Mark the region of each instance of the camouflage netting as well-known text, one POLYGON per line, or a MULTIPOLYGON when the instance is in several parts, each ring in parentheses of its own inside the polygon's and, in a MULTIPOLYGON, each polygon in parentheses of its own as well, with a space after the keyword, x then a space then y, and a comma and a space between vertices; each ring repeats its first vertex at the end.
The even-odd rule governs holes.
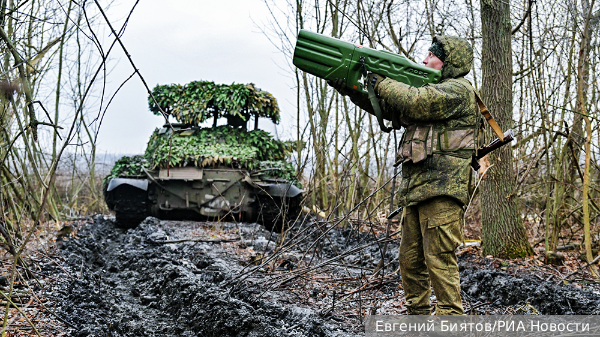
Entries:
POLYGON ((134 177, 145 176, 144 169, 149 169, 149 163, 143 156, 137 155, 135 156, 124 156, 115 162, 115 164, 111 170, 110 174, 106 176, 103 180, 103 190, 106 191, 109 181, 114 178, 134 177))
POLYGON ((168 132, 160 134, 157 128, 151 137, 144 156, 124 157, 117 161, 110 174, 107 178, 144 175, 142 168, 151 169, 171 167, 183 167, 187 166, 210 167, 221 165, 234 168, 244 168, 253 171, 268 170, 268 175, 295 181, 295 171, 291 163, 285 160, 292 150, 292 142, 285 142, 274 139, 270 134, 262 130, 246 131, 228 126, 220 126, 215 128, 195 129, 192 134, 178 132, 174 133, 168 132))
POLYGON ((247 131, 227 126, 220 126, 213 128, 196 129, 192 135, 183 135, 179 133, 168 133, 159 134, 157 128, 151 137, 146 150, 145 157, 155 166, 166 167, 168 163, 171 167, 192 165, 202 167, 218 164, 234 165, 250 169, 258 169, 258 162, 267 160, 276 161, 283 160, 290 154, 292 149, 291 144, 274 139, 269 133, 261 130, 247 131))
POLYGON ((188 124, 197 125, 212 117, 238 117, 247 122, 250 116, 269 118, 275 124, 279 123, 280 117, 277 101, 270 93, 257 88, 252 84, 218 84, 208 81, 193 81, 184 85, 175 84, 167 85, 157 85, 149 98, 149 108, 155 115, 160 115, 159 104, 165 113, 174 117, 178 122, 188 124))
POLYGON ((149 168, 148 162, 143 156, 137 155, 135 156, 124 156, 115 162, 115 164, 110 173, 105 179, 123 177, 133 177, 145 175, 142 168, 149 168))

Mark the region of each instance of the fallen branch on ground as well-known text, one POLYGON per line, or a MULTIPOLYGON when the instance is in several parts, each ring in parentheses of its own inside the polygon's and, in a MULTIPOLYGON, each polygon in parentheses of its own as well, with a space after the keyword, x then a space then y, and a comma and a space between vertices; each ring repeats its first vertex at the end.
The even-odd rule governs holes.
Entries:
POLYGON ((563 281, 569 277, 575 274, 580 272, 582 269, 586 268, 591 265, 595 263, 600 259, 600 255, 597 256, 597 257, 590 262, 574 271, 561 278, 557 283, 559 283, 563 281))
POLYGON ((154 241, 154 243, 161 244, 170 244, 174 243, 191 242, 199 242, 214 243, 231 242, 240 241, 240 238, 226 239, 193 239, 189 238, 191 239, 170 240, 160 241, 154 241))
POLYGON ((362 286, 361 287, 344 294, 340 297, 340 299, 344 298, 355 293, 364 291, 371 290, 380 286, 382 286, 395 281, 397 281, 391 278, 396 275, 393 274, 389 274, 391 275, 387 275, 382 278, 375 279, 372 281, 366 283, 362 286))

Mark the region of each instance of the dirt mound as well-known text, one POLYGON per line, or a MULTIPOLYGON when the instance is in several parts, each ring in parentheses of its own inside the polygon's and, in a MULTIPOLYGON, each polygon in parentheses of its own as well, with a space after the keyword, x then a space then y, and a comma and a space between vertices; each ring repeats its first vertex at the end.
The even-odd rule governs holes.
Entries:
POLYGON ((253 299, 253 294, 244 291, 232 297, 221 284, 239 268, 236 261, 228 260, 210 243, 199 244, 187 242, 175 244, 163 244, 157 243, 172 238, 170 231, 161 229, 159 221, 149 217, 137 228, 124 231, 114 226, 111 220, 97 218, 95 222, 79 231, 77 240, 70 240, 64 244, 62 253, 65 258, 65 269, 74 277, 61 282, 53 291, 52 297, 57 302, 55 308, 62 317, 66 317, 76 329, 76 336, 156 336, 348 336, 310 310, 294 307, 286 307, 259 299, 253 299))

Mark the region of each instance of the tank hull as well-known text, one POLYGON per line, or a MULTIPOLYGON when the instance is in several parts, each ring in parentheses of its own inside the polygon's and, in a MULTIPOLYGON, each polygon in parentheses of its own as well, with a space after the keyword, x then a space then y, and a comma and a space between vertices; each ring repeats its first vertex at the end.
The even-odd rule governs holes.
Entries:
POLYGON ((105 191, 105 199, 109 208, 115 212, 119 224, 125 227, 135 226, 148 215, 163 219, 218 219, 257 222, 263 224, 266 228, 280 231, 286 221, 296 216, 300 209, 301 190, 287 181, 275 179, 261 179, 246 170, 223 167, 200 168, 196 167, 183 167, 148 171, 145 177, 111 179, 105 191))

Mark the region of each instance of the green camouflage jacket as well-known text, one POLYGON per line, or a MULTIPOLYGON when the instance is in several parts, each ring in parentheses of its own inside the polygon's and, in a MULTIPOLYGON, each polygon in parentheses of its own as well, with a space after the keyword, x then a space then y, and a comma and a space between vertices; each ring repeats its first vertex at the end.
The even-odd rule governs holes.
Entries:
MULTIPOLYGON (((429 84, 419 88, 413 87, 388 78, 380 82, 375 89, 380 99, 380 105, 385 119, 392 121, 395 126, 401 125, 406 128, 400 145, 397 163, 402 163, 402 179, 398 193, 400 206, 410 206, 436 196, 450 196, 467 205, 469 199, 468 187, 471 175, 470 160, 475 144, 480 118, 474 90, 470 83, 464 77, 470 70, 473 60, 473 50, 466 40, 449 36, 439 36, 435 38, 442 46, 447 56, 442 69, 442 80, 437 84, 429 84)), ((366 95, 354 95, 350 97, 355 104, 371 113, 374 111, 366 95)))

